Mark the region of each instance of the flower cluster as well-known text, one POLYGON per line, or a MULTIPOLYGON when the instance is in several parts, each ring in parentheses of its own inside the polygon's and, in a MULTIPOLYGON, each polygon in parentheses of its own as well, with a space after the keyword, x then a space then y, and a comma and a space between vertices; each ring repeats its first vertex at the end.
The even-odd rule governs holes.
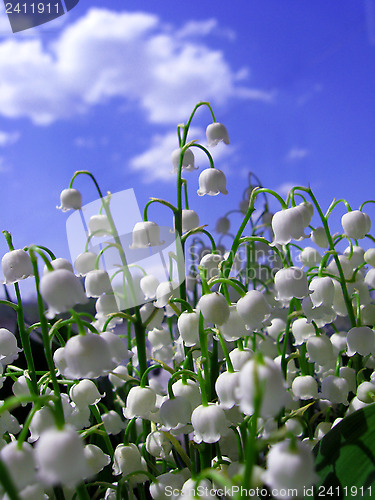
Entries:
MULTIPOLYGON (((208 148, 230 140, 225 126, 217 122, 209 103, 198 103, 186 125, 178 125, 178 146, 172 154, 172 166, 177 179, 177 204, 152 198, 169 209, 172 223, 183 243, 171 257, 169 279, 161 282, 138 265, 140 276, 128 262, 111 211, 111 196, 104 197, 90 171, 76 171, 68 188, 61 191, 61 210, 82 210, 82 194, 72 186, 80 174, 93 178, 101 201, 101 210, 89 220, 86 246, 73 264, 38 245, 15 250, 10 233, 4 232, 10 249, 1 260, 8 296, 1 303, 17 311, 17 333, 0 327, 0 384, 11 393, 0 402, 0 495, 4 500, 83 499, 172 498, 201 498, 217 498, 215 491, 229 492, 223 497, 241 499, 241 492, 260 488, 275 498, 299 498, 320 481, 313 450, 330 430, 356 411, 369 406, 375 401, 375 251, 369 215, 364 211, 365 203, 355 211, 343 200, 332 203, 325 215, 310 188, 293 187, 285 200, 274 191, 264 188, 252 173, 238 209, 229 211, 216 222, 217 241, 205 228, 197 213, 188 207, 187 176, 195 176, 194 146, 204 151, 211 166, 200 173, 198 196, 227 194, 225 174, 214 166, 210 151, 205 146, 186 141, 191 121, 200 106, 207 106, 214 120, 207 128, 208 148), (28 327, 18 282, 27 278, 35 280, 39 320, 28 327), (115 271, 105 268, 101 257, 109 251, 118 252, 121 264, 115 271), (333 235, 329 226, 331 212, 340 208, 344 207, 341 230, 333 235), (37 365, 31 333, 40 340, 44 351, 43 369, 37 365), (173 274, 173 262, 183 259, 186 275, 177 282, 173 274), (141 297, 142 306, 118 307, 134 297, 141 297), (13 411, 22 406, 25 417, 19 422, 13 411), (281 205, 273 214, 269 208, 272 202, 281 205), (20 358, 26 363, 26 370, 15 365, 20 358), (11 301, 11 285, 15 292, 15 302, 11 301)), ((148 220, 149 203, 145 210, 145 219, 135 225, 129 249, 147 249, 164 244, 158 223, 148 220)))

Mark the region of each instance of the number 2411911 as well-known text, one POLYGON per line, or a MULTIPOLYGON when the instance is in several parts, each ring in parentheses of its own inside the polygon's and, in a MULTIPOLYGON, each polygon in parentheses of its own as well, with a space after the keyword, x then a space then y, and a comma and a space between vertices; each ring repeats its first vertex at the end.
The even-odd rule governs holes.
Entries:
POLYGON ((352 486, 339 486, 335 487, 331 486, 330 487, 324 486, 317 487, 316 496, 318 497, 322 497, 326 498, 327 496, 336 497, 341 493, 345 494, 345 498, 351 497, 356 498, 360 498, 369 495, 371 498, 372 494, 372 486, 367 487, 361 486, 362 487, 352 486))
POLYGON ((38 2, 27 4, 29 3, 24 3, 20 2, 15 4, 11 3, 6 3, 6 14, 21 14, 25 15, 40 14, 59 14, 59 3, 50 3, 52 2, 46 3, 38 2))

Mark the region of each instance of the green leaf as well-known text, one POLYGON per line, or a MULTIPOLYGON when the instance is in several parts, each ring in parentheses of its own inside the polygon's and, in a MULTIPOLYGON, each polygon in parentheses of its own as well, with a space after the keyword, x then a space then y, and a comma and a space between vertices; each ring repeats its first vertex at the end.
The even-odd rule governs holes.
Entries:
POLYGON ((363 500, 375 497, 375 403, 367 407, 357 411, 345 418, 330 431, 324 437, 314 448, 316 471, 319 477, 316 489, 315 498, 330 498, 347 499, 359 498, 363 500), (328 493, 330 487, 333 494, 328 493))

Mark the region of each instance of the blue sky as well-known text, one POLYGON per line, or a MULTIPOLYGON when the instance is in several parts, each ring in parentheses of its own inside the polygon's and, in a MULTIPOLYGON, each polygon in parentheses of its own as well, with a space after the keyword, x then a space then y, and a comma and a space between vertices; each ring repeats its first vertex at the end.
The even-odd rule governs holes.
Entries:
MULTIPOLYGON (((355 209, 366 199, 374 198, 375 158, 375 0, 262 0, 237 0, 233 2, 161 2, 136 0, 82 0, 69 14, 38 28, 12 35, 3 8, 0 17, 0 228, 12 231, 15 247, 21 247, 33 243, 49 246, 58 256, 69 257, 65 228, 67 215, 57 211, 60 191, 66 187, 75 169, 89 169, 95 174, 104 192, 133 188, 141 208, 152 195, 175 202, 174 178, 171 174, 170 152, 177 146, 176 124, 187 120, 190 111, 198 100, 210 100, 218 119, 226 125, 231 139, 231 144, 214 152, 217 167, 226 172, 229 195, 212 198, 196 196, 199 172, 209 164, 203 157, 199 158, 200 170, 187 174, 191 207, 199 213, 201 221, 213 229, 217 217, 238 206, 249 171, 255 172, 266 186, 285 194, 291 185, 310 185, 325 209, 333 198, 346 198, 355 209)), ((193 124, 191 139, 204 137, 204 131, 210 120, 209 112, 202 109, 193 124)), ((96 195, 88 179, 80 179, 76 186, 83 192, 84 203, 93 201, 96 195)), ((162 225, 171 223, 167 211, 154 209, 149 215, 162 225)), ((0 241, 0 252, 6 252, 5 241, 0 241)), ((343 212, 339 208, 334 225, 343 212)), ((233 227, 240 221, 233 216, 233 227)))

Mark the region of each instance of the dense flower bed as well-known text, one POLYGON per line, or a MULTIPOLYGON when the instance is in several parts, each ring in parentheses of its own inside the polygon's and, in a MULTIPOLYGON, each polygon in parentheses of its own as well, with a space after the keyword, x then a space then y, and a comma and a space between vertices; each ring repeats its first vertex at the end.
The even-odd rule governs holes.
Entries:
POLYGON ((193 118, 200 106, 208 106, 214 120, 207 128, 207 144, 230 143, 227 129, 217 121, 208 103, 198 103, 186 124, 178 126, 178 148, 171 155, 177 182, 177 203, 153 198, 145 207, 144 220, 136 223, 129 249, 153 249, 164 245, 158 222, 147 220, 151 203, 164 204, 178 241, 174 253, 169 250, 168 279, 163 281, 137 264, 127 262, 127 252, 111 210, 111 194, 104 196, 91 172, 76 171, 69 186, 61 192, 61 210, 82 210, 82 194, 73 186, 77 177, 88 176, 97 186, 101 207, 89 220, 86 246, 73 264, 38 245, 15 250, 10 233, 3 231, 9 247, 1 262, 7 290, 14 288, 16 300, 1 300, 17 313, 19 338, 6 328, 0 329, 0 359, 1 383, 12 381, 12 395, 0 402, 0 477, 3 499, 91 499, 242 498, 293 498, 312 497, 317 488, 333 488, 338 496, 348 486, 337 476, 333 486, 317 465, 319 443, 359 410, 371 406, 375 396, 375 299, 375 251, 367 202, 354 211, 345 200, 333 201, 324 215, 310 187, 295 186, 285 200, 251 174, 238 208, 219 218, 216 227, 217 241, 205 228, 197 213, 189 208, 186 184, 194 166, 194 147, 206 152, 210 166, 200 172, 198 196, 227 194, 225 173, 216 168, 208 148, 186 138, 193 118), (39 321, 26 327, 19 280, 35 279, 39 321), (30 334, 41 337, 47 370, 36 365, 30 334), (344 210, 341 233, 330 233, 330 215, 340 205, 344 210), (107 252, 116 251, 120 263, 115 270, 102 266, 107 252), (232 228, 231 213, 243 216, 239 228, 232 228), (12 413, 23 405, 25 418, 20 423, 12 413), (271 197, 281 205, 276 214, 269 211, 271 197), (26 371, 16 365, 21 356, 26 359, 26 371))

